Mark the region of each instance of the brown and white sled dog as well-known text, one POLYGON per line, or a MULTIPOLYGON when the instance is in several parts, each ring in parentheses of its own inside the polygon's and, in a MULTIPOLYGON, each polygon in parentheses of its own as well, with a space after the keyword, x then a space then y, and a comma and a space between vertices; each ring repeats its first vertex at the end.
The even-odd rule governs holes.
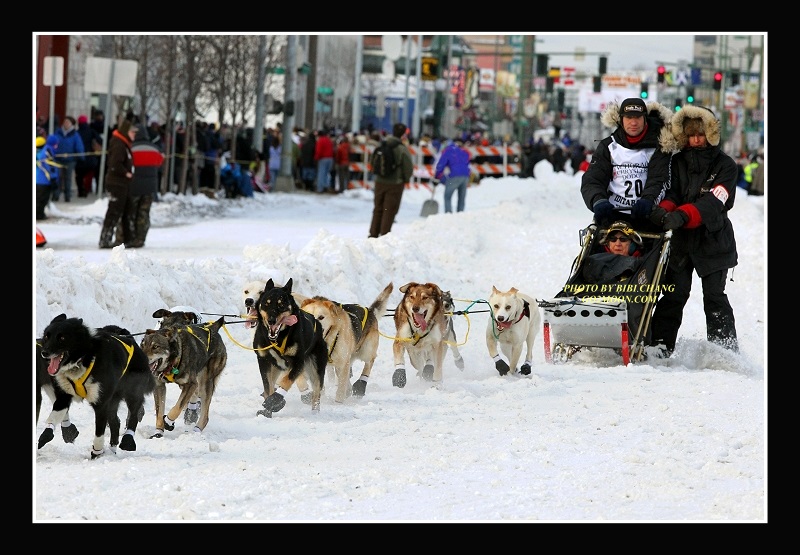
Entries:
POLYGON ((536 301, 531 297, 520 292, 515 288, 502 292, 493 286, 492 292, 489 298, 489 303, 492 315, 487 324, 486 335, 486 341, 489 353, 495 362, 495 366, 500 375, 519 372, 524 375, 529 375, 531 371, 532 352, 534 341, 539 329, 541 319, 536 301), (524 346, 526 346, 526 357, 521 368, 517 368, 524 346), (498 343, 503 354, 508 358, 508 362, 504 361, 498 352, 498 343))
POLYGON ((313 411, 319 411, 321 394, 327 363, 327 346, 323 338, 322 327, 310 313, 301 310, 292 294, 293 281, 291 277, 283 287, 276 286, 271 278, 265 285, 262 293, 256 303, 258 318, 253 341, 253 347, 256 353, 264 390, 268 392, 263 404, 264 410, 257 412, 269 418, 284 407, 286 392, 302 373, 311 383, 312 394, 311 405, 313 411))
POLYGON ((410 282, 398 288, 404 295, 394 313, 396 333, 393 349, 395 369, 392 379, 393 386, 403 388, 406 384, 405 354, 407 351, 411 364, 425 381, 442 382, 442 366, 447 347, 447 321, 443 301, 443 292, 437 284, 410 282))
POLYGON ((305 300, 301 305, 301 309, 312 314, 323 329, 323 336, 327 346, 329 363, 334 366, 337 383, 335 398, 336 402, 342 403, 350 393, 350 369, 354 359, 363 361, 364 365, 361 375, 352 385, 352 395, 363 398, 369 377, 377 355, 380 335, 378 321, 386 314, 388 298, 393 290, 393 284, 389 283, 368 308, 357 304, 341 304, 324 297, 318 296, 305 300))
MULTIPOLYGON (((261 294, 263 293, 265 282, 258 280, 254 280, 246 283, 242 289, 242 302, 244 310, 245 328, 250 329, 254 332, 258 319, 258 315, 256 309, 256 303, 261 294)), ((302 373, 295 382, 301 394, 301 401, 305 404, 311 404, 312 393, 309 388, 308 381, 302 373)), ((291 294, 299 305, 310 297, 294 292, 291 294)), ((264 399, 270 394, 266 389, 261 394, 264 399)))
MULTIPOLYGON (((151 373, 157 378, 157 384, 154 394, 156 413, 156 433, 151 437, 156 438, 163 437, 164 430, 174 431, 174 423, 180 413, 187 410, 190 400, 199 397, 201 402, 194 430, 199 433, 207 426, 209 419, 209 412, 214 392, 221 374, 227 363, 227 350, 219 332, 224 323, 224 316, 215 321, 203 324, 177 324, 155 330, 147 330, 141 342, 141 347, 148 359, 151 373), (165 415, 166 389, 167 383, 176 383, 182 390, 176 403, 165 415)), ((195 423, 187 419, 188 411, 184 416, 186 424, 195 423)))

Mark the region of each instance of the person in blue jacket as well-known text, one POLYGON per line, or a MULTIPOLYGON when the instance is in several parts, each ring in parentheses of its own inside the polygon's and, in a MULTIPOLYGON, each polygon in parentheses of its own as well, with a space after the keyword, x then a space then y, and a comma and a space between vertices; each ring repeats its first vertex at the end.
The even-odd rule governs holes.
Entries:
POLYGON ((60 164, 55 161, 55 149, 58 140, 55 135, 50 135, 47 140, 41 136, 36 138, 36 220, 43 220, 48 218, 44 210, 50 199, 53 190, 57 185, 58 181, 60 164))
POLYGON ((64 201, 71 202, 72 187, 74 179, 75 169, 78 162, 86 160, 84 155, 85 149, 84 144, 76 126, 76 120, 71 116, 66 116, 61 126, 53 132, 57 139, 58 145, 56 149, 56 154, 58 162, 63 165, 63 169, 60 173, 58 187, 53 195, 54 200, 59 200, 62 189, 64 194, 64 201))
POLYGON ((452 205, 451 201, 453 193, 457 191, 457 212, 464 212, 467 187, 470 176, 470 153, 463 146, 463 142, 460 137, 457 137, 443 149, 435 169, 435 178, 445 183, 444 206, 446 213, 452 213, 452 205), (449 172, 445 178, 445 169, 449 169, 449 172))

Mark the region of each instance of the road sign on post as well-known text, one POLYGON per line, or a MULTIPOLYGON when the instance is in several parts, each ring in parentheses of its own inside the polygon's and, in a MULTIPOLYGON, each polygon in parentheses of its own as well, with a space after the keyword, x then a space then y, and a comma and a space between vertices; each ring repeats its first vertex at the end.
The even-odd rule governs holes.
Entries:
POLYGON ((59 57, 48 56, 44 58, 43 71, 43 84, 50 87, 49 112, 49 134, 53 134, 54 130, 54 109, 55 87, 63 85, 63 79, 64 57, 59 57))
POLYGON ((103 139, 103 146, 100 163, 97 192, 98 196, 102 195, 104 179, 106 155, 108 140, 108 130, 111 106, 111 96, 116 95, 131 96, 135 95, 138 66, 138 62, 133 60, 122 60, 107 58, 91 57, 87 59, 84 86, 85 92, 92 92, 103 93, 107 95, 106 100, 103 139))

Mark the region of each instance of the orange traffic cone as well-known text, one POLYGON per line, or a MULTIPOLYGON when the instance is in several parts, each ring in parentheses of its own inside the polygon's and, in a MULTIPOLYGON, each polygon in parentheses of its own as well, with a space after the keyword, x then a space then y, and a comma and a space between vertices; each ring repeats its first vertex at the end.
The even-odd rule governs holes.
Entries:
POLYGON ((41 230, 37 227, 36 230, 36 247, 43 247, 46 243, 47 242, 44 235, 41 230))

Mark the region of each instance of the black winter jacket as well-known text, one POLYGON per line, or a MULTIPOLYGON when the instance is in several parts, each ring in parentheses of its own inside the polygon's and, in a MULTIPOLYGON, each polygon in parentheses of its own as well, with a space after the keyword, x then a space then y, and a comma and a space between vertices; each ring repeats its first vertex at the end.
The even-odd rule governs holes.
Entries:
POLYGON ((670 150, 664 148, 662 143, 671 140, 668 123, 673 113, 667 108, 656 102, 649 102, 647 106, 647 129, 645 137, 635 144, 631 144, 622 126, 618 104, 612 102, 601 116, 602 123, 607 127, 616 127, 612 134, 599 142, 593 153, 590 165, 582 177, 581 193, 586 206, 590 211, 598 200, 609 199, 609 186, 614 170, 609 149, 610 145, 615 142, 625 148, 633 150, 652 148, 656 149, 649 161, 646 180, 640 192, 633 189, 626 195, 634 201, 644 197, 657 204, 663 197, 663 189, 668 179, 670 150))
POLYGON ((661 206, 668 210, 681 209, 690 216, 689 222, 684 226, 675 230, 671 241, 670 265, 681 269, 690 259, 700 278, 717 271, 731 268, 737 265, 738 257, 733 226, 728 217, 728 211, 733 208, 737 186, 738 169, 735 161, 720 149, 719 123, 710 111, 702 107, 685 106, 672 121, 672 133, 675 138, 674 148, 681 150, 672 157, 671 168, 671 185, 661 206), (688 139, 683 133, 683 122, 684 118, 702 118, 705 125, 705 133, 709 146, 702 148, 687 147, 688 139))

